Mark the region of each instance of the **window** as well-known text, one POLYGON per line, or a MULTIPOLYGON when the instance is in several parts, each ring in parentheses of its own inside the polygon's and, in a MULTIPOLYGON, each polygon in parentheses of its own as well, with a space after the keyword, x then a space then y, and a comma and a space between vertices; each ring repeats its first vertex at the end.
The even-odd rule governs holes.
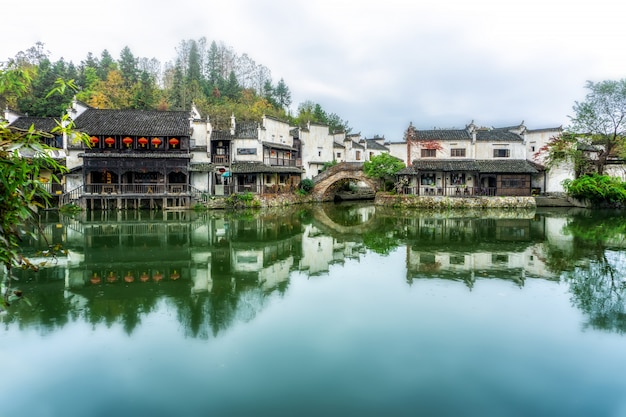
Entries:
POLYGON ((257 149, 255 148, 238 148, 237 150, 237 154, 240 155, 256 155, 257 153, 257 149))
POLYGON ((451 149, 451 157, 465 157, 466 155, 466 149, 462 148, 454 148, 456 149, 451 149))
POLYGON ((318 152, 318 157, 321 157, 321 153, 323 152, 319 151, 318 152))
POLYGON ((502 188, 521 188, 525 187, 525 183, 524 179, 518 178, 515 178, 511 179, 502 179, 502 188))
POLYGON ((494 158, 506 158, 510 157, 510 149, 494 149, 494 155, 493 153, 494 158))
POLYGON ((421 149, 421 157, 436 157, 436 149, 421 149))
POLYGON ((451 176, 451 184, 454 185, 464 185, 466 182, 464 173, 453 173, 451 176))
POLYGON ((341 152, 338 152, 337 151, 336 156, 338 159, 341 158, 341 152))
POLYGON ((465 256, 463 255, 451 255, 449 260, 451 265, 464 265, 465 263, 465 256))
POLYGON ((435 185, 435 175, 433 174, 422 174, 421 179, 421 185, 435 185))
POLYGON ((531 152, 535 152, 535 146, 533 146, 535 145, 531 146, 531 152))
POLYGON ((360 151, 356 151, 356 159, 357 161, 361 160, 361 153, 360 151))

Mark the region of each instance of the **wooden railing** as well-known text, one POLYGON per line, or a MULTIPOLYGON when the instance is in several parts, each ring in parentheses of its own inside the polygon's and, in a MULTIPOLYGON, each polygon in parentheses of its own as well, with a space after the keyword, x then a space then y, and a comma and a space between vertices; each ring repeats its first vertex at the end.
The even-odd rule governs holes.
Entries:
POLYGON ((229 163, 229 159, 227 155, 222 155, 212 154, 211 157, 211 161, 215 164, 227 164, 229 163))
POLYGON ((403 187, 403 194, 408 194, 426 196, 438 196, 459 197, 486 196, 497 196, 497 188, 493 187, 478 187, 456 186, 445 187, 427 186, 414 186, 412 187, 403 187))
POLYGON ((116 194, 129 195, 150 195, 181 194, 190 193, 189 184, 106 184, 87 184, 83 186, 84 189, 83 194, 88 195, 116 194))

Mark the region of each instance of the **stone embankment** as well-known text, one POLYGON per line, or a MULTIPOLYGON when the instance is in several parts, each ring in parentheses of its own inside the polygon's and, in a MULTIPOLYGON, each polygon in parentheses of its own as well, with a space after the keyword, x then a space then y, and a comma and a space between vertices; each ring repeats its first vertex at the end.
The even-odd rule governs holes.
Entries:
POLYGON ((519 209, 536 208, 535 197, 471 197, 469 198, 438 196, 389 195, 389 194, 377 193, 374 204, 391 207, 406 208, 420 207, 418 208, 439 209, 476 208, 514 208, 519 209))

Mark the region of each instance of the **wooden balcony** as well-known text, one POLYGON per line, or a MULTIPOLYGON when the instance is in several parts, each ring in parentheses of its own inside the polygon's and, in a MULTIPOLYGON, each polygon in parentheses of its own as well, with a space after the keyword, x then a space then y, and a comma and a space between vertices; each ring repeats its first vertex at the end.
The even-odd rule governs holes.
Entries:
POLYGON ((86 184, 84 187, 84 195, 112 195, 135 196, 150 196, 173 195, 177 195, 186 194, 190 192, 188 184, 103 184, 86 184))

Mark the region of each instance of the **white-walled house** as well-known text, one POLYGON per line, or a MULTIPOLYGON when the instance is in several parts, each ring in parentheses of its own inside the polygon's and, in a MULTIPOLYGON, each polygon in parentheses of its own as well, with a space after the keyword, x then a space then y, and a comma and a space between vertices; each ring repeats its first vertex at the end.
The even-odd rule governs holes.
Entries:
POLYGON ((405 192, 430 195, 528 195, 546 192, 562 191, 562 187, 557 189, 555 181, 530 151, 534 149, 538 150, 553 137, 561 133, 561 128, 529 130, 522 124, 513 126, 497 128, 478 127, 472 122, 463 129, 442 129, 418 130, 411 125, 408 130, 413 132, 411 139, 388 146, 392 154, 409 162, 409 166, 399 174, 405 178, 405 192))

